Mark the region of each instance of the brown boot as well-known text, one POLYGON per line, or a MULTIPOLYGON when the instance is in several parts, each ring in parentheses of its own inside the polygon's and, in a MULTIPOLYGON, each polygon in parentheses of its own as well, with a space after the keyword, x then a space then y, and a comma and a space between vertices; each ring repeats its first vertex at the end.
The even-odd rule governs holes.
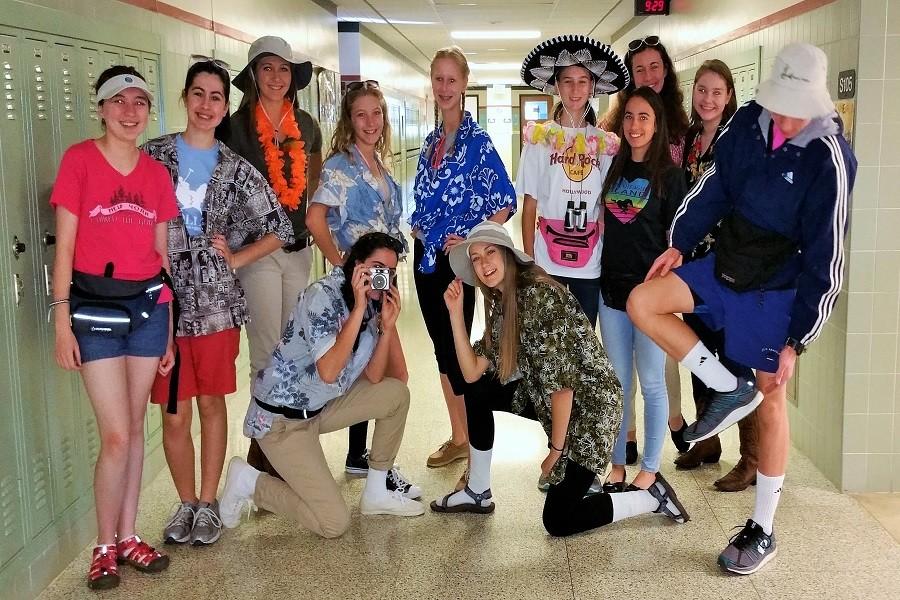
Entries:
POLYGON ((686 452, 676 457, 674 461, 677 469, 684 470, 689 470, 697 468, 703 464, 713 464, 719 461, 721 453, 721 445, 718 435, 696 443, 686 452))
POLYGON ((726 475, 714 483, 717 489, 724 492, 736 492, 745 490, 748 486, 756 484, 756 477, 758 462, 758 417, 755 411, 739 421, 740 459, 733 469, 726 475))

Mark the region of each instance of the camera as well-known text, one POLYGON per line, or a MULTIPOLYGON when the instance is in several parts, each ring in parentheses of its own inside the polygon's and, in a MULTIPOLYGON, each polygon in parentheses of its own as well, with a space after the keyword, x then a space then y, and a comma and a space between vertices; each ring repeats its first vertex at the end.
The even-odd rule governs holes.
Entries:
POLYGON ((373 290, 389 290, 391 285, 392 276, 391 269, 386 267, 373 267, 369 269, 371 288, 373 290))

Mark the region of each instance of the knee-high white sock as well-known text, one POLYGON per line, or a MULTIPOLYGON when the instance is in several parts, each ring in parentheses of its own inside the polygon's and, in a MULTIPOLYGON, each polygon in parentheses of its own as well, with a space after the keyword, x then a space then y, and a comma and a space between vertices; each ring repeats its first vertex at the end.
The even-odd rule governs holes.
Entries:
POLYGON ((730 392, 737 388, 737 377, 723 366, 716 356, 699 340, 697 343, 680 362, 701 380, 708 387, 720 392, 730 392))
POLYGON ((628 518, 639 515, 654 512, 659 506, 659 502, 646 490, 633 491, 609 494, 613 509, 612 522, 616 522, 628 518))
MULTIPOLYGON (((492 449, 484 451, 477 450, 470 445, 469 448, 469 471, 468 486, 474 493, 479 494, 484 492, 490 488, 490 471, 492 456, 492 449)), ((447 506, 456 506, 462 504, 473 504, 474 502, 470 495, 465 492, 465 490, 461 490, 450 495, 447 501, 447 506)), ((483 500, 482 505, 488 505, 491 500, 483 500)))
POLYGON ((784 480, 784 475, 771 477, 763 474, 757 470, 757 479, 755 503, 752 519, 759 525, 768 536, 772 534, 774 517, 781 494, 784 480))
POLYGON ((367 475, 363 494, 370 499, 380 498, 388 495, 386 484, 387 471, 380 470, 376 470, 370 467, 367 475))

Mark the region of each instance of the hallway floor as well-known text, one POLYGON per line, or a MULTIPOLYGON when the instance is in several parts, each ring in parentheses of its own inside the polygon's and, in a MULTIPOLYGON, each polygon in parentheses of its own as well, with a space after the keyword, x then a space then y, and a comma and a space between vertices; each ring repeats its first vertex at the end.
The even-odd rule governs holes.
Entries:
MULTIPOLYGON (((659 515, 646 515, 566 539, 549 538, 541 524, 543 494, 536 489, 540 462, 546 453, 546 438, 538 424, 505 414, 498 415, 492 486, 497 509, 492 516, 440 516, 429 512, 419 518, 361 517, 357 508, 364 480, 344 478, 343 466, 347 443, 344 431, 323 436, 324 450, 353 514, 351 528, 341 539, 323 540, 276 515, 253 513, 211 547, 168 546, 172 562, 167 572, 152 577, 124 567, 122 585, 102 597, 135 599, 364 598, 495 598, 586 599, 590 598, 871 599, 900 599, 900 545, 854 498, 840 493, 799 453, 792 451, 786 484, 775 525, 780 554, 765 570, 747 578, 720 573, 714 561, 737 525, 742 525, 752 510, 753 488, 737 495, 716 492, 711 483, 729 470, 737 459, 737 430, 725 434, 722 463, 686 473, 673 469, 674 448, 667 440, 662 468, 692 516, 691 522, 679 526, 659 515)), ((398 462, 405 475, 424 489, 426 503, 450 490, 465 467, 461 461, 440 469, 425 468, 425 457, 448 437, 449 426, 429 343, 415 300, 409 265, 400 274, 404 308, 400 326, 411 377, 412 404, 398 462)), ((138 527, 151 544, 158 544, 176 498, 168 470, 164 470, 144 489, 138 527)), ((86 548, 40 597, 46 599, 91 597, 85 583, 90 549, 86 548)), ((240 433, 248 396, 246 386, 228 399, 231 428, 228 455, 245 454, 249 442, 240 433)), ((683 377, 687 405, 689 378, 683 377)))

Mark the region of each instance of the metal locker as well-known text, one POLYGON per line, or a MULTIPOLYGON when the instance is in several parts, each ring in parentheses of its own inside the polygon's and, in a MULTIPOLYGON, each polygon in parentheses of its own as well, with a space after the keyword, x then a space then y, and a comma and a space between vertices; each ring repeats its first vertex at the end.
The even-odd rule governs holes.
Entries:
POLYGON ((30 208, 29 160, 23 149, 28 147, 27 118, 32 114, 25 102, 38 102, 30 89, 45 83, 26 67, 35 51, 35 44, 10 36, 3 36, 4 49, 8 46, 11 52, 4 55, 4 92, 12 92, 13 100, 5 102, 2 134, 6 149, 0 157, 3 185, 3 207, 5 211, 6 237, 0 247, 9 266, 9 292, 4 300, 10 310, 8 324, 15 347, 11 357, 13 385, 13 401, 19 408, 22 443, 20 450, 24 466, 22 476, 24 482, 26 514, 26 534, 29 539, 49 524, 52 518, 51 503, 50 455, 46 428, 47 422, 42 382, 43 370, 40 366, 46 364, 37 335, 39 315, 37 296, 40 292, 35 265, 30 208))
POLYGON ((164 133, 160 110, 162 101, 161 83, 159 69, 159 62, 157 58, 144 54, 142 56, 140 65, 136 67, 143 76, 155 98, 151 105, 148 123, 143 137, 144 141, 158 137, 164 133))
POLYGON ((19 78, 18 58, 19 46, 17 38, 0 33, 0 92, 3 96, 2 109, 0 113, 0 239, 0 275, 3 279, 0 285, 0 367, 0 390, 4 391, 0 405, 0 452, 6 459, 0 462, 0 565, 5 563, 25 546, 24 517, 24 491, 20 468, 24 466, 24 456, 20 451, 22 439, 17 427, 14 374, 17 370, 15 339, 9 326, 14 304, 19 288, 10 265, 14 260, 9 251, 12 235, 7 227, 6 205, 10 203, 14 191, 16 162, 12 155, 19 152, 24 136, 24 119, 22 113, 22 87, 19 78))
POLYGON ((76 119, 83 124, 84 129, 82 133, 83 137, 98 137, 102 132, 97 107, 95 88, 96 81, 102 71, 106 68, 103 62, 103 58, 99 49, 95 47, 81 46, 79 54, 79 60, 81 68, 75 83, 76 91, 76 97, 84 100, 76 105, 77 114, 81 117, 76 119))

